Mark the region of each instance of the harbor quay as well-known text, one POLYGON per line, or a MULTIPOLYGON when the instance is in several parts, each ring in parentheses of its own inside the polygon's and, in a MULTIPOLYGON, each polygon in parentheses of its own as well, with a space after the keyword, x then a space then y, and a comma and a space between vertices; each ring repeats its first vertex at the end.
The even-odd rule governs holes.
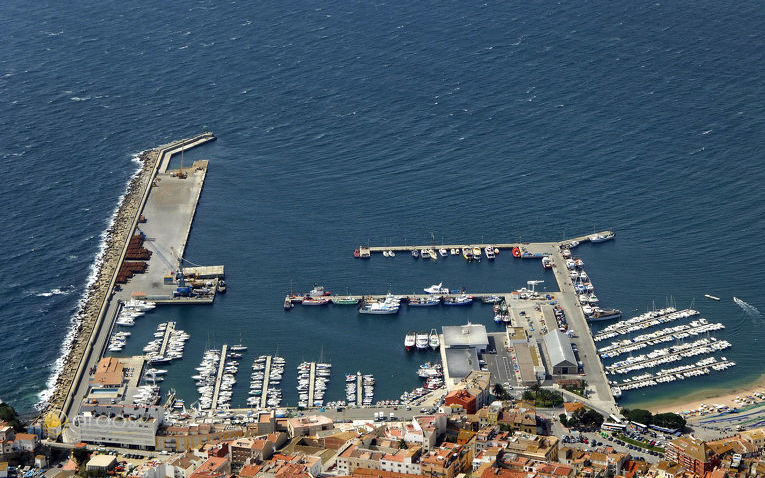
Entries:
POLYGON ((179 254, 183 253, 206 170, 207 162, 196 164, 182 171, 166 172, 172 155, 214 140, 215 136, 208 132, 193 137, 173 142, 144 152, 139 155, 142 166, 129 183, 126 194, 115 212, 112 223, 106 234, 103 253, 95 272, 96 278, 88 290, 82 306, 77 315, 78 323, 69 353, 64 357, 62 367, 44 411, 60 411, 69 416, 76 415, 81 401, 87 392, 89 375, 103 354, 121 304, 133 297, 133 281, 140 282, 139 286, 156 285, 152 292, 164 281, 155 282, 157 275, 167 274, 168 266, 154 266, 161 257, 151 257, 145 267, 147 274, 137 274, 125 284, 120 285, 131 246, 131 240, 138 232, 139 224, 150 229, 152 219, 160 226, 164 220, 167 227, 161 240, 168 246, 175 244, 179 254), (155 193, 165 184, 165 190, 172 190, 173 177, 181 183, 174 189, 188 189, 185 193, 163 200, 163 193, 155 193), (142 277, 148 278, 152 284, 140 283, 142 277), (184 202, 179 208, 178 201, 184 202), (166 217, 161 217, 164 209, 166 217), (183 177, 192 179, 186 182, 183 177))

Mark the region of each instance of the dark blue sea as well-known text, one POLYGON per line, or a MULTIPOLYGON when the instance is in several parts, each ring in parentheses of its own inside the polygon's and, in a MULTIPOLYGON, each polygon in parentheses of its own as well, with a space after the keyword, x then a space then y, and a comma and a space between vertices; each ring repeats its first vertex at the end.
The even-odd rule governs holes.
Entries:
POLYGON ((210 159, 210 168, 186 252, 191 262, 226 265, 229 292, 210 307, 161 309, 139 320, 126 352, 140 351, 159 321, 172 320, 192 335, 183 361, 171 365, 167 383, 190 401, 197 397, 190 378, 206 347, 242 341, 249 346, 232 403, 244 404, 249 363, 256 354, 277 353, 286 357, 285 402, 296 401, 294 368, 300 360, 330 360, 335 366, 327 399, 343 397, 342 372, 375 373, 378 399, 395 398, 420 383, 413 369, 436 354, 405 354, 402 345, 404 331, 472 321, 496 329, 487 305, 462 309, 404 310, 396 317, 359 316, 352 308, 298 308, 285 314, 281 301, 290 287, 307 291, 316 281, 339 293, 413 292, 437 282, 474 291, 509 290, 537 278, 553 289, 555 280, 538 265, 502 255, 493 263, 468 264, 454 257, 431 264, 405 256, 361 262, 351 256, 358 243, 550 241, 612 227, 618 232, 616 241, 579 249, 601 301, 630 315, 670 302, 699 309, 704 317, 728 326, 716 335, 735 344, 725 355, 739 364, 725 373, 625 394, 625 404, 682 396, 701 387, 732 387, 761 377, 765 318, 747 314, 731 300, 734 295, 763 311, 765 183, 764 10, 756 1, 550 3, 546 2, 365 2, 352 0, 316 2, 189 2, 185 7, 158 2, 10 2, 0 5, 0 228, 3 245, 0 266, 0 398, 30 412, 47 387, 115 207, 137 165, 132 158, 143 149, 210 129, 220 138, 186 157, 210 159), (722 297, 719 303, 702 298, 706 292, 722 297))

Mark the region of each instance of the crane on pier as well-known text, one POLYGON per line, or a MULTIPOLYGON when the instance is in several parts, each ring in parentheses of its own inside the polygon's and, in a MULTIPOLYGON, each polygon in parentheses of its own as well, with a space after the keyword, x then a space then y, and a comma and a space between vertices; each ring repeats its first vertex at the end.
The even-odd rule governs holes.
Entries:
POLYGON ((535 289, 535 287, 537 284, 544 283, 544 280, 530 280, 526 282, 531 288, 531 292, 536 292, 535 289))

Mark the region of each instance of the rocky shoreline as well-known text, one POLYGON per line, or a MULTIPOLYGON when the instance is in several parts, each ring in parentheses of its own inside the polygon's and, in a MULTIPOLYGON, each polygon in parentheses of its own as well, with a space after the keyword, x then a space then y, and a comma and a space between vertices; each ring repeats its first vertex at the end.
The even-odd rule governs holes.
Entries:
POLYGON ((59 410, 63 407, 80 363, 87 349, 88 343, 96 325, 102 305, 111 293, 109 286, 112 278, 119 267, 119 259, 132 231, 133 222, 139 213, 144 195, 154 178, 155 171, 161 152, 165 146, 140 153, 138 159, 142 164, 140 170, 133 176, 128 185, 123 199, 114 214, 112 222, 106 233, 103 253, 96 259, 97 267, 94 280, 85 293, 83 301, 73 321, 75 325, 68 351, 59 365, 54 387, 46 402, 39 404, 42 410, 59 410))

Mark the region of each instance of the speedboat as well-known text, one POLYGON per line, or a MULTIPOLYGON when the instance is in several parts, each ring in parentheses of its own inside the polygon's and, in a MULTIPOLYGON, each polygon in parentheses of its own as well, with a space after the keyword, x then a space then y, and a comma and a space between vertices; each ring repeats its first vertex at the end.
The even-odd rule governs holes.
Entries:
POLYGON ((448 294, 450 289, 443 287, 443 283, 438 283, 440 284, 435 284, 423 289, 425 293, 430 294, 448 294))
POLYGON ((428 348, 429 344, 429 337, 428 333, 424 332, 418 332, 416 335, 416 346, 418 350, 424 350, 428 348))
POLYGON ((388 251, 386 250, 385 249, 382 253, 384 257, 388 257, 389 255, 388 251))
POLYGON ((388 257, 395 257, 396 254, 395 253, 393 250, 388 250, 388 257))
POLYGON ((406 350, 410 351, 414 349, 416 342, 416 334, 414 331, 410 331, 406 333, 404 344, 405 346, 405 350, 406 350))
POLYGON ((590 242, 597 243, 599 243, 607 241, 614 238, 615 234, 612 232, 607 232, 609 233, 601 234, 594 234, 590 236, 589 237, 590 242))
POLYGON ((437 329, 431 329, 429 336, 429 343, 430 347, 434 350, 438 349, 440 345, 440 341, 439 336, 436 330, 437 329))
POLYGON ((487 246, 485 249, 485 254, 488 260, 494 260, 496 256, 495 255, 494 249, 493 246, 487 246))

